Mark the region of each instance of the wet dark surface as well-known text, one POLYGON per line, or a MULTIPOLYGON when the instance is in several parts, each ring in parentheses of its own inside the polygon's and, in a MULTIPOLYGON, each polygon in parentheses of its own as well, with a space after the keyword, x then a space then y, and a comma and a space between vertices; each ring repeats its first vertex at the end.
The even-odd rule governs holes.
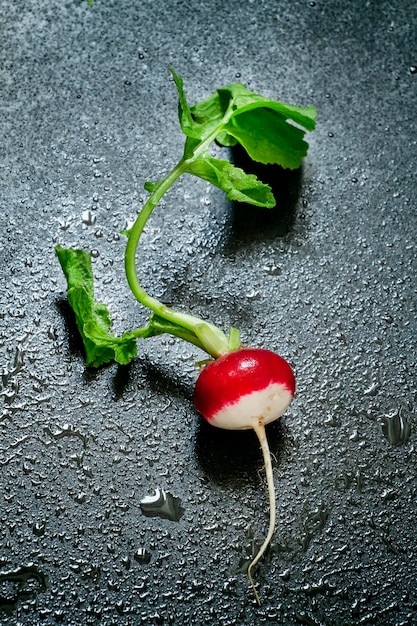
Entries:
POLYGON ((16 625, 257 624, 399 625, 417 623, 416 567, 416 200, 417 4, 409 2, 309 1, 299 0, 208 2, 97 0, 93 9, 76 0, 0 2, 1 160, 0 263, 0 468, 1 474, 0 623, 16 625), (65 298, 65 282, 52 248, 58 243, 93 249, 97 297, 110 305, 116 334, 141 324, 148 315, 130 294, 123 272, 124 240, 116 234, 131 221, 144 199, 143 183, 167 172, 181 156, 182 140, 176 116, 176 93, 167 69, 170 62, 182 77, 191 102, 204 98, 215 88, 239 80, 257 92, 287 102, 318 107, 318 123, 301 173, 268 172, 283 191, 272 213, 229 205, 220 191, 186 177, 169 194, 147 228, 139 257, 143 282, 156 297, 206 317, 221 326, 239 325, 246 342, 276 349, 294 365, 299 393, 284 417, 268 431, 275 458, 278 516, 274 545, 256 573, 263 606, 257 606, 242 568, 254 542, 263 537, 267 526, 266 493, 258 444, 251 433, 222 433, 201 423, 192 406, 194 363, 203 356, 195 348, 163 336, 139 345, 139 356, 129 368, 112 365, 93 372, 85 368, 82 350, 65 298), (140 503, 160 494, 164 515, 142 510, 140 503))

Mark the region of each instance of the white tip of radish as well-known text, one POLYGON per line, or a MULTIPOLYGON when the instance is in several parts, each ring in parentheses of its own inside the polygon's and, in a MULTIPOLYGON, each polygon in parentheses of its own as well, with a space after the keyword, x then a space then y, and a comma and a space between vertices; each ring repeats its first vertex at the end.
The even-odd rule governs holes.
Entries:
POLYGON ((233 403, 227 405, 216 413, 209 421, 214 426, 225 429, 238 430, 249 429, 260 423, 267 424, 277 419, 282 415, 289 405, 293 397, 288 388, 280 384, 273 383, 261 391, 255 391, 245 395, 233 403))

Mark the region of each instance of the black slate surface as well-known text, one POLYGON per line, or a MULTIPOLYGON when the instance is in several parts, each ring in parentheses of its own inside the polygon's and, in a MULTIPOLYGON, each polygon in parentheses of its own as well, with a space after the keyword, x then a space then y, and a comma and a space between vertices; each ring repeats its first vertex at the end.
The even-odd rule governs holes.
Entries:
POLYGON ((0 551, 0 624, 20 625, 253 624, 399 625, 417 623, 416 564, 416 201, 417 4, 403 1, 208 0, 204 2, 96 0, 94 9, 77 0, 0 0, 0 178, 0 403, 1 538, 0 551), (318 125, 300 173, 264 172, 279 182, 278 209, 270 213, 229 205, 220 191, 187 177, 170 192, 148 226, 139 257, 143 282, 155 296, 223 325, 238 324, 246 342, 276 349, 294 365, 299 393, 284 417, 268 431, 274 456, 279 518, 273 546, 257 573, 262 606, 257 606, 244 573, 238 573, 254 539, 263 537, 267 524, 266 493, 258 445, 252 433, 225 433, 202 425, 191 404, 197 350, 170 338, 154 338, 140 345, 138 357, 131 366, 88 370, 65 297, 65 283, 52 248, 57 243, 93 249, 97 297, 109 303, 116 333, 139 325, 148 315, 131 297, 123 272, 124 241, 117 233, 133 219, 146 196, 142 184, 167 172, 181 155, 182 139, 176 116, 176 93, 167 68, 171 62, 182 77, 191 103, 226 83, 240 81, 257 92, 291 103, 318 106, 318 125), (162 518, 148 503, 155 492, 167 500, 162 518))

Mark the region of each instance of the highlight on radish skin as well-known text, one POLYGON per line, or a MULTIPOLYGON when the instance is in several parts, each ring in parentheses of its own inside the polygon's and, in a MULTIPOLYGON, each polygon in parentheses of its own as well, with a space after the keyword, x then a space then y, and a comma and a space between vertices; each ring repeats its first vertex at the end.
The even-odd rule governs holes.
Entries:
POLYGON ((265 425, 279 418, 290 404, 295 392, 295 379, 292 369, 286 360, 272 351, 258 348, 242 348, 222 356, 206 365, 201 371, 196 383, 194 394, 194 404, 197 411, 212 425, 224 429, 240 430, 253 429, 259 440, 264 459, 269 499, 269 526, 266 538, 248 568, 248 577, 258 603, 261 603, 252 576, 253 568, 261 558, 270 543, 275 529, 276 501, 271 458, 265 430, 265 425))

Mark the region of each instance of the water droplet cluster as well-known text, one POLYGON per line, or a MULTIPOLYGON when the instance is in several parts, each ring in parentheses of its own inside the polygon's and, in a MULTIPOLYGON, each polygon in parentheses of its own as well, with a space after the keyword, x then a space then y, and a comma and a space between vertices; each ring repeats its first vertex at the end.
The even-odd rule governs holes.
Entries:
POLYGON ((397 3, 395 19, 389 2, 335 3, 296 1, 246 3, 203 3, 145 3, 96 2, 93 11, 80 3, 51 1, 38 11, 33 3, 4 3, 2 116, 5 185, 0 214, 0 622, 13 624, 120 625, 366 624, 407 625, 416 622, 416 370, 415 139, 416 63, 412 24, 417 20, 414 3, 397 3), (124 230, 145 198, 144 180, 158 180, 178 158, 180 134, 175 116, 175 93, 167 88, 168 62, 185 67, 191 100, 235 79, 284 100, 317 104, 320 118, 301 174, 263 172, 279 182, 278 208, 269 213, 227 204, 222 193, 201 181, 181 181, 149 223, 138 257, 144 286, 165 302, 205 316, 224 328, 236 322, 246 342, 277 350, 292 362, 298 381, 297 397, 285 417, 269 430, 278 500, 277 530, 271 549, 255 575, 262 584, 262 607, 258 610, 242 573, 263 534, 261 524, 266 499, 261 456, 253 433, 222 433, 200 423, 191 406, 197 351, 168 336, 148 340, 131 366, 86 370, 80 341, 64 295, 64 281, 52 249, 57 242, 92 249, 97 298, 109 304, 116 334, 140 324, 148 315, 131 297, 123 273, 124 230), (142 506, 157 488, 162 499, 148 516, 142 506), (160 514, 169 494, 175 500, 173 520, 160 514))

